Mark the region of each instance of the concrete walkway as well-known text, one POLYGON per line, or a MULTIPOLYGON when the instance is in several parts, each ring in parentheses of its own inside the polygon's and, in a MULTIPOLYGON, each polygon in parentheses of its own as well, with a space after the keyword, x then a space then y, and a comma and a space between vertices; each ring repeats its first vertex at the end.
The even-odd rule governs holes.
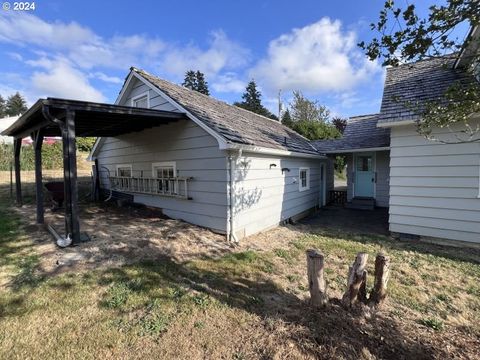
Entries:
POLYGON ((336 230, 340 230, 348 232, 375 234, 382 235, 388 235, 388 208, 377 208, 374 210, 362 210, 348 209, 341 207, 329 206, 324 208, 323 208, 316 214, 306 218, 301 221, 303 223, 327 229, 336 230))

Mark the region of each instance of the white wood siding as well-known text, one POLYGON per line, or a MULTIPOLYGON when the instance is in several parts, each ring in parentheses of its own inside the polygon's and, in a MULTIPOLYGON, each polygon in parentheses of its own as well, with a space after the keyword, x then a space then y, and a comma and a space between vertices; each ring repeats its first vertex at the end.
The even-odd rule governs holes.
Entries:
MULTIPOLYGON (((389 184, 390 176, 389 159, 390 161, 389 151, 379 151, 375 153, 375 162, 377 177, 377 181, 375 185, 375 192, 376 206, 383 207, 389 207, 389 184)), ((354 195, 354 154, 351 153, 346 155, 347 169, 347 201, 351 201, 354 195)))
POLYGON ((255 233, 277 225, 284 220, 313 208, 319 204, 320 186, 320 160, 314 160, 286 157, 281 158, 244 153, 242 157, 236 159, 234 175, 236 181, 234 190, 235 198, 235 214, 234 231, 238 237, 248 236, 255 233), (310 167, 310 189, 300 192, 299 187, 299 167, 310 167), (282 173, 281 168, 287 168, 291 171, 282 173), (275 163, 275 167, 269 166, 275 163))
MULTIPOLYGON (((480 200, 479 196, 480 172, 480 143, 445 144, 426 140, 417 134, 413 125, 409 126, 395 127, 391 128, 390 190, 390 231, 464 241, 480 242, 480 200)), ((435 133, 438 136, 452 139, 450 135, 446 134, 446 129, 435 133)))
MULTIPOLYGON (((176 162, 177 175, 183 177, 193 177, 188 186, 188 192, 192 200, 187 200, 141 194, 134 194, 134 202, 161 208, 167 216, 210 228, 220 232, 226 232, 227 216, 227 177, 226 154, 218 148, 218 142, 204 130, 190 120, 182 120, 150 129, 113 138, 106 138, 98 153, 97 157, 101 168, 101 184, 105 189, 109 186, 105 167, 114 175, 116 164, 132 164, 133 176, 152 177, 152 163, 168 161, 176 162)), ((131 83, 131 87, 120 105, 131 105, 131 98, 148 91, 150 95, 150 107, 159 110, 177 111, 172 105, 141 82, 137 80, 131 83)))

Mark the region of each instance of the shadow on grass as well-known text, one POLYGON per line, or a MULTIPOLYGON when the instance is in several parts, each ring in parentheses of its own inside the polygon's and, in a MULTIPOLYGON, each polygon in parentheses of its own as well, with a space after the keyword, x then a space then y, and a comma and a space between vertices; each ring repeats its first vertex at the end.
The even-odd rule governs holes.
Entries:
POLYGON ((295 325, 295 331, 290 331, 283 336, 297 343, 304 353, 317 358, 341 357, 346 358, 359 358, 365 353, 365 349, 376 358, 398 359, 405 358, 426 359, 438 355, 441 350, 433 349, 405 338, 395 323, 380 316, 375 316, 368 320, 361 316, 346 310, 337 302, 333 301, 327 309, 314 309, 294 295, 285 291, 263 274, 270 271, 268 261, 261 257, 253 258, 247 252, 230 255, 214 260, 185 263, 179 263, 166 256, 159 255, 157 260, 105 271, 100 274, 98 284, 114 286, 113 291, 106 294, 100 305, 120 311, 129 293, 141 292, 147 296, 162 287, 179 288, 204 294, 208 298, 196 297, 197 304, 204 299, 212 298, 224 305, 261 316, 265 324, 279 320, 285 323, 295 325), (245 262, 257 270, 247 275, 241 270, 245 262))
POLYGON ((400 240, 390 237, 388 231, 388 210, 380 208, 373 211, 358 210, 333 207, 322 210, 318 213, 303 220, 301 224, 307 226, 299 227, 306 235, 318 235, 341 238, 364 244, 380 245, 387 250, 402 251, 411 251, 455 261, 467 262, 474 264, 480 264, 480 248, 457 247, 435 244, 417 240, 400 240))

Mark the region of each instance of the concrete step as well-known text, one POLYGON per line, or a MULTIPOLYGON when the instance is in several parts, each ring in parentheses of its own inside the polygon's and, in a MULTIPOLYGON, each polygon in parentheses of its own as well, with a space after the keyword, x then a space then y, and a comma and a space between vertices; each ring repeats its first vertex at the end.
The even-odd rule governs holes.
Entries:
POLYGON ((346 204, 346 207, 351 209, 366 210, 374 210, 375 206, 375 199, 371 198, 353 198, 350 202, 346 204))

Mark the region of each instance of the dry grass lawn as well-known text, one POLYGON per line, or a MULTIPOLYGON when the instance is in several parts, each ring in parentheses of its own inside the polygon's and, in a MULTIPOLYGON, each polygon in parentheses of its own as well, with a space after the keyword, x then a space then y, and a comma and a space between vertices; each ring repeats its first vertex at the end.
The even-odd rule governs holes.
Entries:
MULTIPOLYGON (((95 236, 91 242, 64 250, 55 247, 47 234, 33 225, 33 207, 27 206, 18 213, 1 201, 0 209, 0 358, 157 359, 378 359, 437 359, 458 358, 471 359, 480 358, 480 251, 394 241, 388 237, 321 229, 309 224, 281 227, 251 238, 232 249, 218 234, 177 221, 163 218, 156 212, 133 208, 121 209, 105 206, 91 206, 83 210, 83 229, 95 236), (368 273, 372 273, 373 258, 379 250, 388 253, 393 260, 388 302, 382 311, 367 314, 343 309, 337 302, 345 288, 348 266, 358 251, 367 251, 371 257, 368 273), (305 252, 309 248, 318 248, 326 254, 326 276, 332 301, 326 310, 313 310, 308 305, 305 252)), ((60 224, 61 216, 49 214, 49 221, 60 224)))

